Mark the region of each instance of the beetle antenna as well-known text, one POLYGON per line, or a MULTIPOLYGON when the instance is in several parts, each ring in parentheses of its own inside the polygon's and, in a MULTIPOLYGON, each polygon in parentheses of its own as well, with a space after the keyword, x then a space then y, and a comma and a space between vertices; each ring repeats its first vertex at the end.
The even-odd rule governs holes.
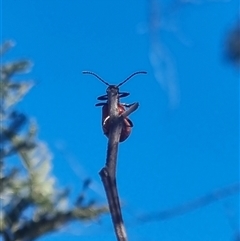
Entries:
POLYGON ((147 72, 145 71, 139 71, 135 72, 125 79, 124 81, 117 85, 117 87, 121 86, 122 85, 128 81, 129 79, 138 74, 147 74, 147 72))
POLYGON ((93 72, 89 71, 84 71, 81 73, 85 74, 89 74, 93 75, 97 78, 102 82, 108 86, 111 86, 99 76, 93 72))

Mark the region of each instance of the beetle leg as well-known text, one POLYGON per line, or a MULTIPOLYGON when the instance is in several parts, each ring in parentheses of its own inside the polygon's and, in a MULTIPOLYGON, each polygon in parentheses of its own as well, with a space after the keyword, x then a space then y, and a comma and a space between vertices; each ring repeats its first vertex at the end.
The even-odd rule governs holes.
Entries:
POLYGON ((103 126, 105 126, 107 121, 110 117, 111 116, 107 116, 104 120, 103 122, 103 126))
POLYGON ((136 103, 129 104, 125 103, 121 103, 122 106, 123 104, 123 106, 128 108, 135 104, 136 103))

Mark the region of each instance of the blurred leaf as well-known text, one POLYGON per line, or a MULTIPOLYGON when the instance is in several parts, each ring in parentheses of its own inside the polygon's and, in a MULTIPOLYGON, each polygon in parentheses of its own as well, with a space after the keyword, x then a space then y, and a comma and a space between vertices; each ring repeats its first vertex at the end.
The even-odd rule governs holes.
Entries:
POLYGON ((6 54, 4 53, 6 52, 11 48, 15 46, 15 45, 14 41, 10 40, 9 40, 5 42, 0 46, 0 55, 6 54))
POLYGON ((18 84, 16 83, 9 83, 1 80, 0 85, 1 107, 2 110, 0 111, 4 111, 21 100, 30 89, 34 86, 34 82, 32 81, 26 82, 22 82, 18 84))
POLYGON ((231 30, 227 38, 226 45, 226 53, 227 57, 231 62, 237 64, 240 68, 240 27, 238 24, 236 27, 231 30))
POLYGON ((13 75, 16 74, 29 72, 32 65, 32 63, 28 60, 19 60, 14 62, 3 64, 5 65, 1 66, 1 74, 2 80, 6 81, 8 79, 13 75))

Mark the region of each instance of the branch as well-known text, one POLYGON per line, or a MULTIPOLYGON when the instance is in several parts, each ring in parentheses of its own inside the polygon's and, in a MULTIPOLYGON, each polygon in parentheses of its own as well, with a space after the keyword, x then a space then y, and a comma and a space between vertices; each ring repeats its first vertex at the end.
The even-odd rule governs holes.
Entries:
POLYGON ((109 174, 108 169, 109 168, 105 167, 99 173, 101 177, 104 187, 106 193, 110 211, 114 228, 115 229, 115 233, 118 241, 127 241, 127 236, 122 216, 118 193, 117 189, 116 180, 117 179, 113 180, 109 174))
POLYGON ((135 103, 131 105, 130 108, 125 111, 122 115, 123 118, 125 118, 135 111, 139 106, 139 103, 135 103))
POLYGON ((12 206, 10 210, 7 214, 7 219, 9 223, 10 227, 13 227, 19 220, 22 214, 29 206, 33 205, 31 198, 24 197, 19 200, 17 200, 17 203, 13 205, 12 206))
POLYGON ((136 103, 132 106, 120 116, 118 112, 118 89, 110 87, 107 89, 108 97, 109 114, 110 118, 109 120, 110 126, 109 135, 106 164, 99 173, 101 177, 105 190, 114 227, 116 236, 118 241, 127 241, 127 236, 122 216, 118 192, 117 190, 116 175, 117 156, 119 141, 122 129, 123 124, 123 120, 131 113, 137 109, 139 105, 136 103))
POLYGON ((196 209, 209 205, 214 202, 218 201, 222 199, 240 192, 240 183, 236 183, 226 187, 212 191, 212 192, 196 199, 185 203, 176 207, 169 209, 164 211, 156 212, 153 214, 144 215, 144 216, 137 218, 142 222, 160 221, 164 220, 185 214, 185 213, 193 211, 196 209))
POLYGON ((106 212, 107 210, 105 207, 94 210, 89 208, 85 209, 75 208, 75 209, 64 212, 59 211, 55 215, 51 215, 50 218, 47 214, 38 220, 32 220, 28 222, 25 222, 24 226, 23 226, 14 232, 14 240, 22 241, 25 240, 31 241, 51 231, 55 230, 59 228, 68 222, 80 219, 84 219, 89 220, 90 217, 93 218, 97 217, 100 213, 106 212))

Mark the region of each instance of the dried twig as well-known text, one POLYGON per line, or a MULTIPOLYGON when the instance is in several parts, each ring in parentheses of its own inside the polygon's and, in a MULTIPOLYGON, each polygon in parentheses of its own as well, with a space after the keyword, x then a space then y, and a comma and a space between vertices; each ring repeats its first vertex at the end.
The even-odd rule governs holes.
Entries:
POLYGON ((236 194, 240 192, 240 183, 235 183, 230 185, 213 191, 208 194, 202 196, 198 198, 175 207, 165 210, 157 212, 154 212, 154 214, 150 214, 144 215, 138 218, 140 222, 144 222, 159 221, 165 220, 171 218, 182 215, 189 212, 193 211, 197 209, 211 204, 212 203, 236 194))
POLYGON ((118 193, 117 189, 116 178, 116 170, 117 158, 118 146, 123 123, 123 119, 138 108, 138 104, 136 103, 120 116, 118 112, 118 90, 114 88, 109 87, 107 91, 108 95, 108 101, 110 121, 109 139, 108 143, 107 156, 106 164, 100 172, 100 173, 107 197, 114 227, 116 235, 118 241, 127 241, 127 236, 122 216, 118 193))

